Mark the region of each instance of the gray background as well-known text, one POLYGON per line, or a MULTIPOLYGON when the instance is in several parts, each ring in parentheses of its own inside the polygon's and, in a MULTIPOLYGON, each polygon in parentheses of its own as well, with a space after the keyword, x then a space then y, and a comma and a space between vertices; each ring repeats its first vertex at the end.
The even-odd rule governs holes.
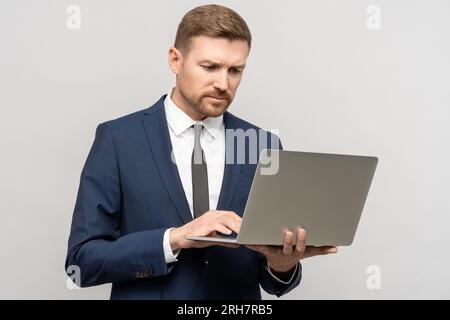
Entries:
MULTIPOLYGON (((285 149, 336 153, 376 155, 380 160, 353 247, 341 248, 338 255, 305 260, 303 284, 283 298, 290 299, 343 299, 450 298, 449 211, 450 152, 449 148, 450 90, 450 1, 364 1, 244 1, 220 1, 234 9, 246 19, 254 35, 254 44, 245 76, 231 109, 237 115, 268 129, 279 129, 285 149), (374 4, 381 8, 381 30, 369 30, 366 25, 368 6, 374 4), (366 284, 370 264, 381 269, 381 290, 369 290, 366 284)), ((109 285, 80 290, 67 290, 63 267, 71 218, 81 170, 92 142, 97 124, 146 107, 154 102, 174 84, 174 77, 168 70, 167 51, 173 41, 178 23, 185 12, 204 1, 126 1, 0 0, 0 153, 0 210, 1 218, 0 249, 0 298, 78 299, 109 298, 109 285), (73 3, 81 7, 81 30, 68 30, 66 8, 73 3)))

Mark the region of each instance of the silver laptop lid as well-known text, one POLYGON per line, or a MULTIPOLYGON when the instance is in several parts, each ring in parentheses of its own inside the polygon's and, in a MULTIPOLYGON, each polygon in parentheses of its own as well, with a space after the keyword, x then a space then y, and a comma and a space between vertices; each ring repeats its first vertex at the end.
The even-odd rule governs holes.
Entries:
POLYGON ((244 213, 243 220, 237 241, 241 244, 255 244, 282 245, 282 232, 285 227, 295 231, 297 226, 301 226, 307 231, 307 245, 330 245, 339 246, 350 245, 353 241, 378 161, 378 157, 288 151, 270 150, 264 150, 261 154, 244 213))

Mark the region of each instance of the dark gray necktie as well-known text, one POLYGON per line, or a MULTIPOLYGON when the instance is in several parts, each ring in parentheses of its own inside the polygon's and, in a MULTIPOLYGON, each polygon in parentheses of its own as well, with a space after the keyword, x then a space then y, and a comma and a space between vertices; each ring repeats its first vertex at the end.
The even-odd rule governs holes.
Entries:
POLYGON ((194 147, 191 160, 192 172, 193 201, 194 218, 198 217, 209 210, 209 194, 208 187, 207 166, 204 160, 204 153, 201 147, 200 140, 201 135, 203 130, 203 125, 199 124, 194 124, 194 147))

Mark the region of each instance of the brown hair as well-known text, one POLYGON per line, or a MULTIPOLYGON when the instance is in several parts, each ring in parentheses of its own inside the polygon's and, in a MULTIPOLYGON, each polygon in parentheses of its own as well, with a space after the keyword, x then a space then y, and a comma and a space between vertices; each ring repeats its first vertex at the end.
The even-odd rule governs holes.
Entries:
POLYGON ((202 35, 211 37, 224 38, 231 40, 246 40, 250 50, 252 38, 251 33, 244 19, 232 9, 219 5, 203 5, 195 8, 186 13, 179 24, 174 45, 177 49, 185 53, 189 51, 189 47, 191 38, 202 35))

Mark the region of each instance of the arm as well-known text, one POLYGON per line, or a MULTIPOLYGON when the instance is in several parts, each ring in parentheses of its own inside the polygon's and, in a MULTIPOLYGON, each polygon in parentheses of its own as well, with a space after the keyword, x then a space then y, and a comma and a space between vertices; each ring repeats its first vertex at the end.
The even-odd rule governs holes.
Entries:
POLYGON ((288 282, 284 282, 280 281, 282 279, 277 279, 276 275, 268 271, 267 260, 263 254, 260 254, 260 268, 259 266, 260 282, 261 286, 267 293, 275 295, 279 297, 289 292, 293 289, 298 286, 301 280, 302 276, 302 267, 301 263, 298 263, 296 268, 292 271, 295 273, 289 275, 290 278, 288 282))
POLYGON ((97 285, 105 283, 125 281, 140 278, 160 276, 167 274, 171 271, 165 261, 163 246, 163 236, 166 228, 150 230, 130 234, 120 237, 120 230, 121 194, 119 169, 113 139, 106 124, 102 124, 97 127, 96 137, 87 159, 81 175, 80 184, 74 211, 66 261, 66 271, 69 265, 77 265, 81 271, 81 287, 97 285))
MULTIPOLYGON (((319 255, 323 255, 335 253, 337 252, 337 248, 332 246, 321 246, 323 247, 306 246, 306 232, 303 228, 298 228, 296 242, 294 246, 295 236, 293 232, 286 230, 285 229, 284 236, 283 246, 247 245, 247 247, 264 255, 267 261, 267 264, 272 272, 281 277, 289 276, 290 272, 295 272, 289 283, 286 283, 284 288, 282 288, 278 291, 275 290, 271 292, 264 288, 269 293, 274 293, 279 296, 288 292, 298 285, 301 278, 301 265, 299 261, 302 259, 319 255), (296 274, 298 271, 300 274, 296 274)), ((276 280, 280 283, 282 281, 276 280)), ((270 289, 274 288, 268 287, 270 289)))

